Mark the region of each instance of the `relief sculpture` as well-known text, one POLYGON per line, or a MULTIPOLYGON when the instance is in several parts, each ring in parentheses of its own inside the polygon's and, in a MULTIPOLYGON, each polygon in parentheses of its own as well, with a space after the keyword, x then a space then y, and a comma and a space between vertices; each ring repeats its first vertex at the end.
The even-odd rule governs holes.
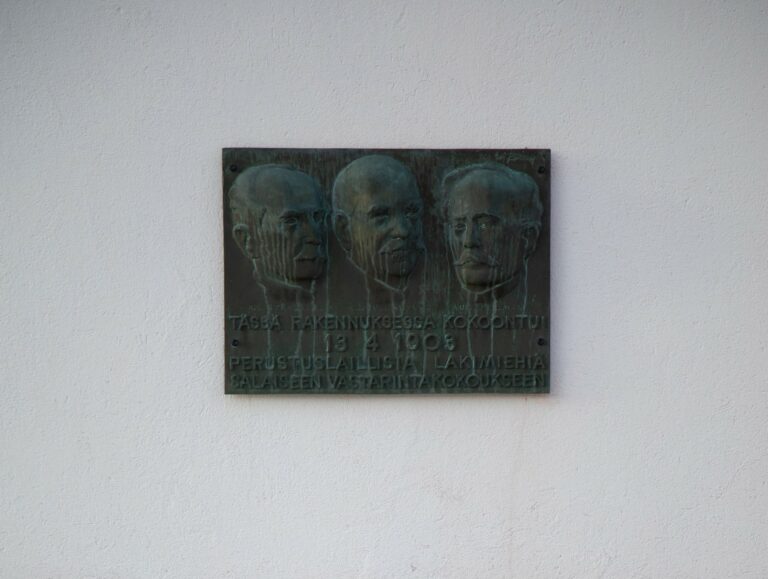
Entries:
POLYGON ((541 227, 542 206, 537 184, 530 176, 497 163, 486 163, 462 167, 448 174, 444 179, 443 188, 447 234, 457 277, 465 290, 477 295, 488 294, 494 298, 499 298, 522 286, 524 295, 526 265, 535 248, 541 227))
POLYGON ((268 164, 248 168, 236 178, 229 192, 229 205, 233 222, 232 233, 238 246, 252 265, 254 278, 274 299, 284 299, 287 292, 312 292, 318 279, 324 275, 327 257, 326 210, 319 184, 308 175, 289 166, 268 164))
POLYGON ((365 276, 368 284, 377 284, 390 291, 403 292, 407 287, 409 278, 425 250, 421 220, 423 207, 415 177, 403 163, 385 155, 369 155, 357 159, 342 169, 335 181, 333 188, 333 214, 334 232, 347 257, 365 276))
POLYGON ((223 153, 224 183, 225 333, 225 392, 233 394, 378 394, 545 393, 549 391, 549 150, 225 149, 223 153))

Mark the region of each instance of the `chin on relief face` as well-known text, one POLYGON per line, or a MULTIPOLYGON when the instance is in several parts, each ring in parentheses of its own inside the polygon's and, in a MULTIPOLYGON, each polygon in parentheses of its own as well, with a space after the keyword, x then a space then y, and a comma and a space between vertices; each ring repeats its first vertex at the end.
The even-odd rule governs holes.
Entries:
POLYGON ((472 295, 492 293, 495 297, 501 297, 520 285, 529 258, 535 249, 540 229, 543 210, 537 185, 529 175, 496 163, 485 163, 458 168, 444 177, 442 189, 448 241, 455 273, 463 288, 472 295))
POLYGON ((313 290, 315 281, 324 276, 327 259, 327 246, 326 209, 319 185, 312 177, 289 166, 277 165, 261 165, 246 169, 236 178, 229 191, 229 199, 233 220, 233 233, 236 243, 252 264, 254 276, 266 289, 313 290))
POLYGON ((349 261, 369 279, 390 290, 404 290, 411 275, 425 250, 422 221, 423 204, 414 175, 404 164, 390 157, 383 155, 370 155, 358 159, 349 164, 338 174, 333 187, 333 219, 335 233, 349 261))

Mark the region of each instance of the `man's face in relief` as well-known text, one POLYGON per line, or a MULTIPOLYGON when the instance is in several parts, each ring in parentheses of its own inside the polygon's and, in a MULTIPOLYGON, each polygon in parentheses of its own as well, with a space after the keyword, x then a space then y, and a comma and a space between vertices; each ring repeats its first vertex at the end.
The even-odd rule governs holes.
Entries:
POLYGON ((388 157, 377 155, 363 158, 349 165, 343 178, 343 196, 339 194, 335 210, 341 219, 337 218, 337 232, 350 260, 368 275, 391 287, 401 287, 415 267, 424 249, 422 219, 423 206, 414 177, 406 167, 397 161, 388 157))
POLYGON ((506 284, 516 285, 528 254, 534 247, 536 232, 532 232, 524 214, 531 192, 525 189, 531 186, 525 181, 517 183, 498 171, 478 169, 468 173, 456 181, 448 192, 447 203, 448 238, 456 274, 463 287, 472 293, 482 293, 506 284))
POLYGON ((247 187, 242 197, 248 201, 238 215, 242 226, 247 227, 247 253, 251 259, 258 278, 266 281, 289 285, 302 284, 318 279, 323 275, 327 258, 326 239, 326 212, 322 197, 315 181, 305 174, 289 168, 274 167, 262 170, 250 176, 244 172, 239 178, 244 180, 236 186, 247 187))

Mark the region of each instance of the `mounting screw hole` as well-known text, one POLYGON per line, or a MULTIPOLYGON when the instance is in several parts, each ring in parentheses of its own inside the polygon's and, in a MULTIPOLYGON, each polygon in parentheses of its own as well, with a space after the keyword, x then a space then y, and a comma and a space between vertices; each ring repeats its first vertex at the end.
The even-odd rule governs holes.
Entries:
POLYGON ((238 172, 239 170, 239 169, 238 165, 234 164, 231 164, 229 167, 230 172, 238 172))
POLYGON ((238 339, 233 339, 231 343, 233 347, 238 347, 240 343, 238 339))
POLYGON ((544 165, 540 165, 542 166, 539 166, 538 171, 539 174, 543 174, 546 172, 546 168, 544 165))
POLYGON ((537 344, 540 346, 545 346, 547 345, 547 341, 545 338, 541 337, 539 339, 538 337, 537 344))

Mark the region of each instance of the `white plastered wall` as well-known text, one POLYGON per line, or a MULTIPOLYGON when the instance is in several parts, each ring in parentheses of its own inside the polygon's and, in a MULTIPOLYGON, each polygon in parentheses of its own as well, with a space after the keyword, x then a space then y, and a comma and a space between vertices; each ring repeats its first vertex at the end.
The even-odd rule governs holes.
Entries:
POLYGON ((298 1, 2 1, 0 13, 0 577, 115 577, 418 578, 768 577, 768 4, 764 1, 298 1), (341 147, 527 147, 552 149, 552 395, 541 397, 224 397, 223 392, 223 291, 220 150, 232 146, 341 147))

